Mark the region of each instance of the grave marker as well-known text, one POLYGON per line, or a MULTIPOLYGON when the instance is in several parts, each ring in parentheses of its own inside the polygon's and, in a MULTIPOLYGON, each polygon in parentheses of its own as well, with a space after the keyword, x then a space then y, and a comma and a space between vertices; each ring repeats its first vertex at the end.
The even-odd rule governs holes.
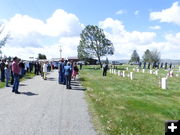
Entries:
POLYGON ((161 81, 161 88, 163 89, 167 89, 167 78, 162 78, 161 81))
POLYGON ((121 74, 121 71, 119 69, 118 71, 118 76, 122 75, 121 74))
POLYGON ((137 69, 137 72, 139 72, 139 69, 137 69))
POLYGON ((123 77, 125 77, 125 71, 123 71, 123 77))
POLYGON ((142 72, 145 73, 145 69, 143 69, 142 72))
POLYGON ((156 70, 155 73, 155 75, 158 75, 158 70, 156 70))
POLYGON ((150 74, 153 74, 153 70, 150 70, 150 74))
POLYGON ((130 79, 133 80, 133 72, 130 72, 130 79))

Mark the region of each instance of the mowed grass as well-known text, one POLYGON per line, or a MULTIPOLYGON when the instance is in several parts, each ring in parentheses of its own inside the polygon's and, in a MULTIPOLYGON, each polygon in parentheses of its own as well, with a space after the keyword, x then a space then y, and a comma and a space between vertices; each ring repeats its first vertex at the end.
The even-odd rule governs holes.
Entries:
MULTIPOLYGON (((20 81, 28 80, 26 79, 31 79, 35 76, 34 72, 30 72, 32 73, 26 73, 26 74, 22 79, 21 77, 20 81)), ((6 87, 4 86, 6 85, 5 82, 0 82, 0 88, 6 87)), ((9 83, 10 85, 10 80, 9 83)))
MULTIPOLYGON (((92 115, 94 116, 94 120, 97 129, 104 131, 99 133, 103 134, 112 135, 164 135, 164 124, 166 120, 175 120, 180 119, 180 77, 174 77, 168 79, 168 90, 164 90, 160 89, 159 84, 160 78, 166 74, 164 71, 160 71, 160 76, 152 75, 148 73, 135 73, 135 79, 131 81, 128 77, 124 78, 117 76, 118 75, 109 74, 105 77, 102 76, 102 70, 95 70, 94 68, 86 67, 80 72, 80 78, 83 85, 87 88, 86 93, 92 115)), ((123 66, 118 68, 123 69, 123 66)))

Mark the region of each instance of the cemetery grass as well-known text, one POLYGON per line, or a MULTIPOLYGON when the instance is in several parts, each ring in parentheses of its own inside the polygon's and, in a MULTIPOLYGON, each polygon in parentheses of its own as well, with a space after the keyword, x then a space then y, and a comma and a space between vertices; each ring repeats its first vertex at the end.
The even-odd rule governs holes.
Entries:
POLYGON ((159 80, 161 75, 162 77, 165 71, 159 71, 161 72, 158 77, 154 75, 139 73, 135 73, 135 79, 131 81, 128 77, 124 78, 116 76, 118 75, 109 74, 105 77, 102 76, 102 70, 99 70, 88 67, 84 67, 84 68, 80 73, 80 79, 83 85, 83 86, 87 88, 86 93, 86 97, 89 104, 89 109, 93 117, 93 121, 97 130, 101 131, 101 133, 109 135, 164 135, 164 122, 167 120, 175 120, 180 119, 180 78, 175 77, 168 80, 168 90, 163 90, 159 88, 159 80))

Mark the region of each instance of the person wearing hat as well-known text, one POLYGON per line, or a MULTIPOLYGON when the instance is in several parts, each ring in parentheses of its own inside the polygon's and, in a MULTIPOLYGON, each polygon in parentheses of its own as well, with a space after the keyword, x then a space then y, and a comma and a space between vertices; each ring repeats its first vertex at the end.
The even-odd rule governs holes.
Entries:
POLYGON ((11 73, 10 74, 11 71, 10 70, 9 63, 7 61, 5 64, 5 73, 6 83, 6 87, 9 87, 8 82, 9 82, 11 73))

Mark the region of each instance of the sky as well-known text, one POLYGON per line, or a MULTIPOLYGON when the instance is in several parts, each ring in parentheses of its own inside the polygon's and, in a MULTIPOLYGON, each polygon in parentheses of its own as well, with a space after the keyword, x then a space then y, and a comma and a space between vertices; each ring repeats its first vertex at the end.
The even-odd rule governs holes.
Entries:
POLYGON ((0 40, 6 33, 10 33, 10 38, 5 46, 1 48, 2 54, 8 56, 17 56, 24 59, 28 59, 32 57, 36 58, 39 53, 45 54, 48 59, 60 57, 59 49, 61 44, 62 50, 62 56, 65 58, 69 56, 77 56, 77 49, 80 39, 80 34, 86 25, 96 25, 104 30, 106 37, 111 40, 115 49, 114 55, 106 57, 112 60, 130 59, 133 50, 136 50, 141 58, 146 49, 155 50, 157 49, 160 53, 162 59, 180 59, 180 1, 174 0, 0 0, 0 23, 4 28, 4 32, 0 36, 0 40))

